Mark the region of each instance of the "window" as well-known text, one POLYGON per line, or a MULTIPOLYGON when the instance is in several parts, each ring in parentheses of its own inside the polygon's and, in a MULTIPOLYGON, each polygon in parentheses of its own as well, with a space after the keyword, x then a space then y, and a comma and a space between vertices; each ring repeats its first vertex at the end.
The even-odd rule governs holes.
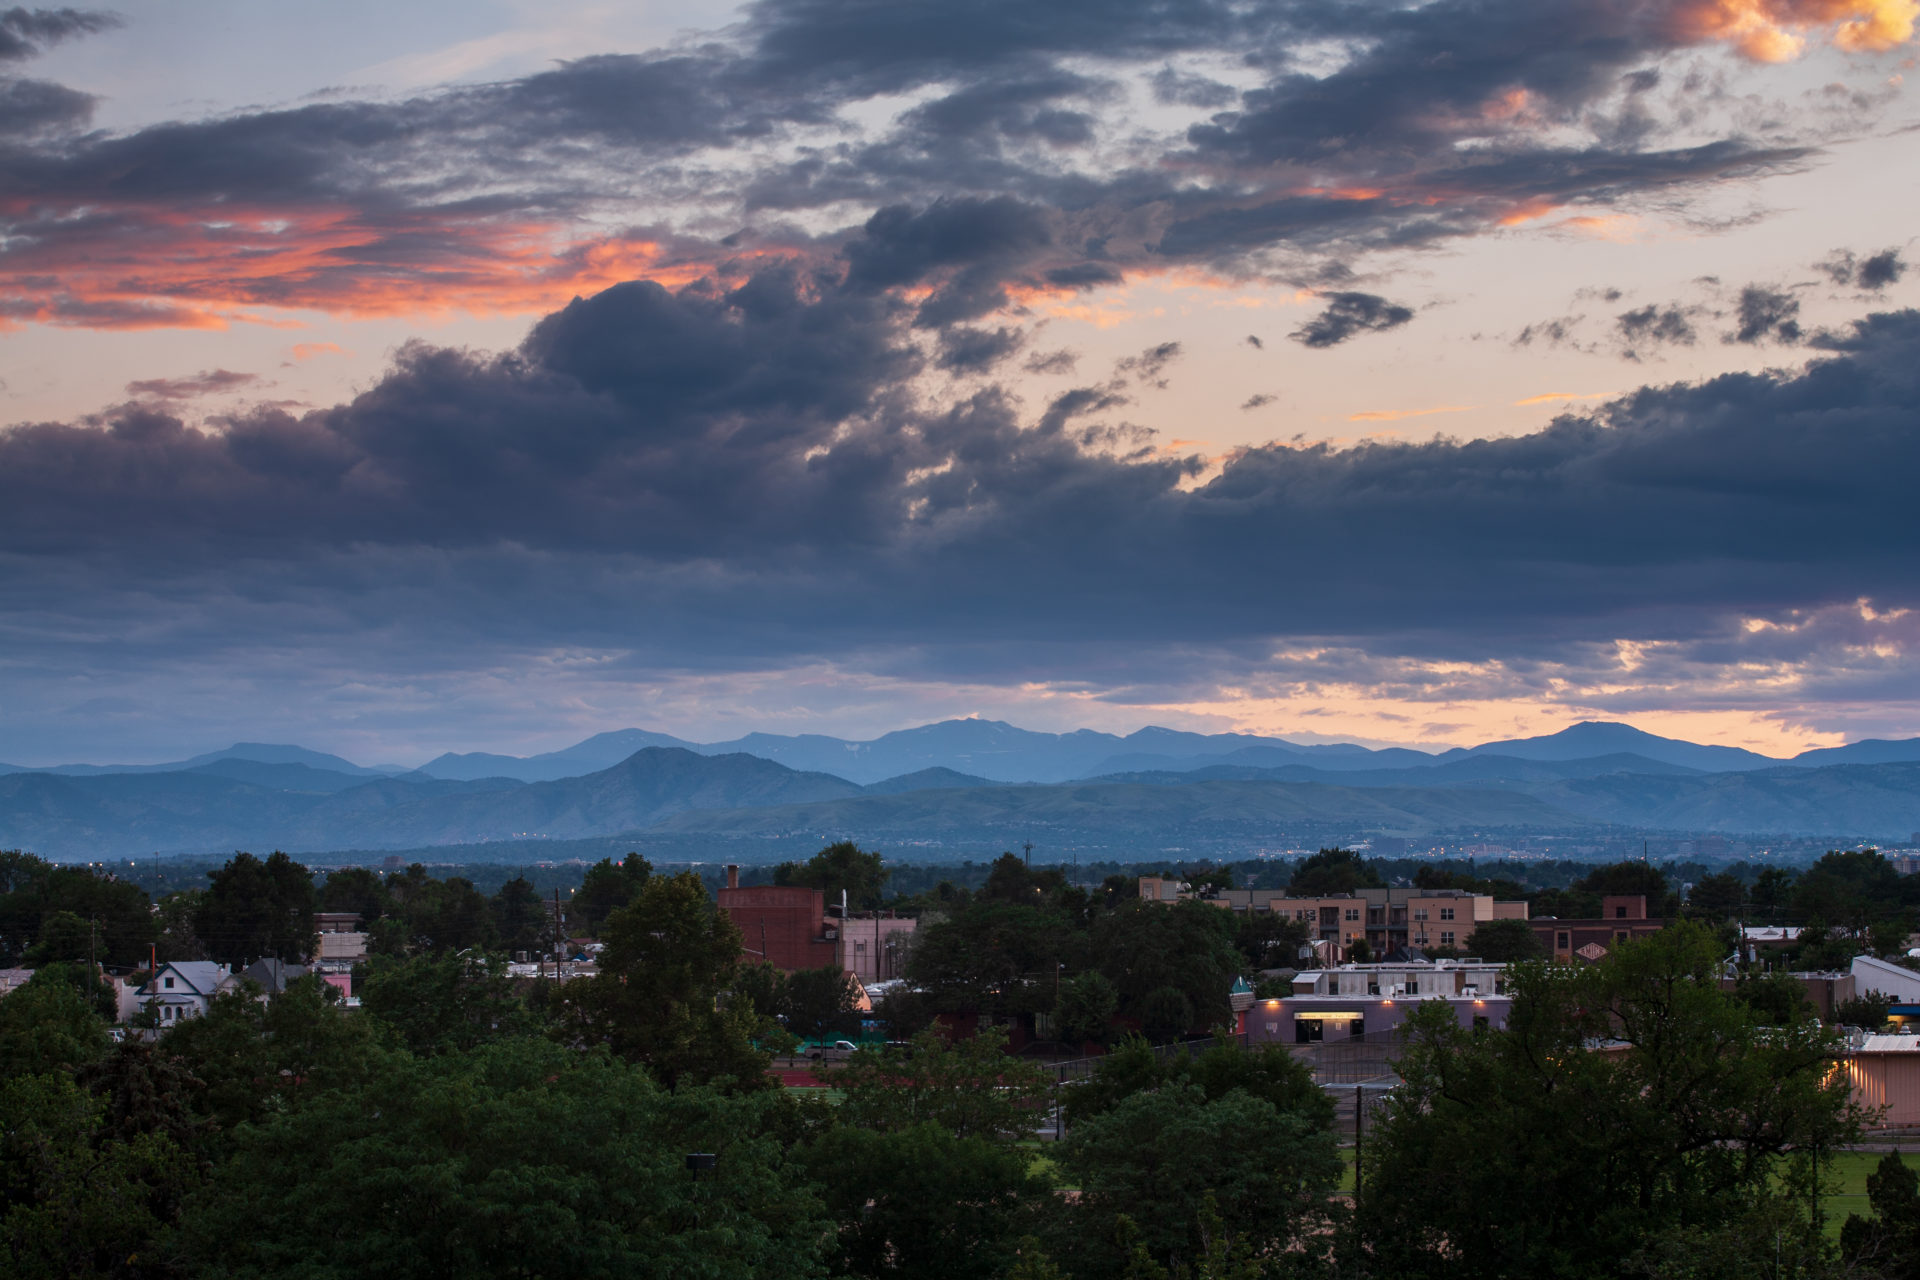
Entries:
POLYGON ((1454 931, 1443 931, 1441 934, 1441 944, 1445 946, 1450 946, 1454 945, 1455 935, 1454 931))
POLYGON ((1570 940, 1570 933, 1566 931, 1561 931, 1556 933, 1555 938, 1556 940, 1555 945, 1557 950, 1570 950, 1571 945, 1570 940))
POLYGON ((1629 931, 1625 930, 1619 930, 1616 934, 1616 938, 1617 942, 1625 942, 1630 940, 1631 935, 1629 931))
POLYGON ((1345 920, 1351 922, 1357 922, 1360 918, 1360 911, 1356 908, 1347 908, 1345 911, 1345 920))
POLYGON ((1455 917, 1455 909, 1452 907, 1442 907, 1439 911, 1439 918, 1444 921, 1453 920, 1455 917))
POLYGON ((163 984, 166 989, 173 989, 175 985, 175 979, 170 976, 163 979, 163 984))
POLYGON ((1615 918, 1619 919, 1623 919, 1627 917, 1627 908, 1623 905, 1615 906, 1615 918))
POLYGON ((1428 912, 1426 907, 1415 908, 1414 915, 1415 921, 1424 921, 1428 919, 1428 912))

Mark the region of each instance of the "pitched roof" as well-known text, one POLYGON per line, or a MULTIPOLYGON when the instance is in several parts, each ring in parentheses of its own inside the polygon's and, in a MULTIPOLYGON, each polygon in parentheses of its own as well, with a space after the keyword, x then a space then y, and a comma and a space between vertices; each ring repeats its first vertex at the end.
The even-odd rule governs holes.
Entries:
POLYGON ((212 996, 231 975, 224 966, 209 961, 178 961, 165 964, 149 985, 149 990, 158 992, 162 990, 160 983, 165 974, 171 972, 187 983, 188 987, 193 993, 205 996, 212 996))

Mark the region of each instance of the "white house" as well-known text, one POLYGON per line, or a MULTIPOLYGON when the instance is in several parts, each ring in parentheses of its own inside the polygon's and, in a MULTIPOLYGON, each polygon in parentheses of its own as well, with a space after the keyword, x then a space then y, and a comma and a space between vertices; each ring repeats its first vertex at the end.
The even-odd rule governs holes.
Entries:
POLYGON ((162 1028, 182 1020, 204 1014, 215 995, 230 988, 236 980, 225 966, 205 961, 185 961, 164 963, 139 993, 141 1008, 155 1008, 162 1028))

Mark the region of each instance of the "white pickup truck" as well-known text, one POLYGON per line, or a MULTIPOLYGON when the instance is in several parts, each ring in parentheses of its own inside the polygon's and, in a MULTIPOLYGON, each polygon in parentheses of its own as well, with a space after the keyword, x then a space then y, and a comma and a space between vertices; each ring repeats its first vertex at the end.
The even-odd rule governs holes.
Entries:
POLYGON ((858 1046, 849 1040, 841 1039, 828 1044, 811 1046, 806 1051, 806 1057, 818 1061, 840 1061, 846 1059, 857 1050, 858 1046))

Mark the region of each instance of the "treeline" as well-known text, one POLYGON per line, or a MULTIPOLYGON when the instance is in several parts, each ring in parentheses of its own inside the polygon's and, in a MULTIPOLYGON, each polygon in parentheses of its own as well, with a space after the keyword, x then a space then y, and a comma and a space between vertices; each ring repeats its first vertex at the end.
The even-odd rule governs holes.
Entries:
MULTIPOLYGON (((433 950, 372 961, 355 1011, 312 978, 269 1000, 242 989, 156 1040, 110 1044, 104 1022, 58 963, 0 1002, 0 1270, 17 1277, 655 1276, 960 1280, 1585 1277, 1907 1276, 1920 1266, 1920 1198, 1897 1156, 1875 1177, 1873 1207, 1831 1243, 1819 1210, 1823 1155, 1855 1140, 1866 1119, 1831 1066, 1836 1044, 1815 1022, 1771 1027, 1718 985, 1720 950, 1706 927, 1687 923, 1579 969, 1528 966, 1514 973, 1511 1031, 1464 1030, 1438 1005, 1415 1015, 1402 1054, 1403 1087, 1371 1114, 1352 1195, 1329 1097, 1285 1048, 1250 1050, 1223 1039, 1193 1057, 1127 1039, 1083 1082, 1056 1090, 1048 1073, 1004 1052, 998 1032, 864 1050, 831 1076, 832 1098, 776 1087, 764 1042, 778 1027, 758 999, 738 934, 694 874, 637 874, 631 899, 603 920, 600 975, 561 984, 510 981, 497 957, 433 950), (1064 1141, 1039 1146, 1034 1136, 1063 1123, 1064 1141)), ((1011 871, 949 918, 997 909, 1018 893, 1058 895, 1057 886, 1014 882, 1011 871)), ((1114 920, 1146 911, 1087 901, 1114 920)), ((1225 914, 1199 904, 1157 915, 1225 914)))

